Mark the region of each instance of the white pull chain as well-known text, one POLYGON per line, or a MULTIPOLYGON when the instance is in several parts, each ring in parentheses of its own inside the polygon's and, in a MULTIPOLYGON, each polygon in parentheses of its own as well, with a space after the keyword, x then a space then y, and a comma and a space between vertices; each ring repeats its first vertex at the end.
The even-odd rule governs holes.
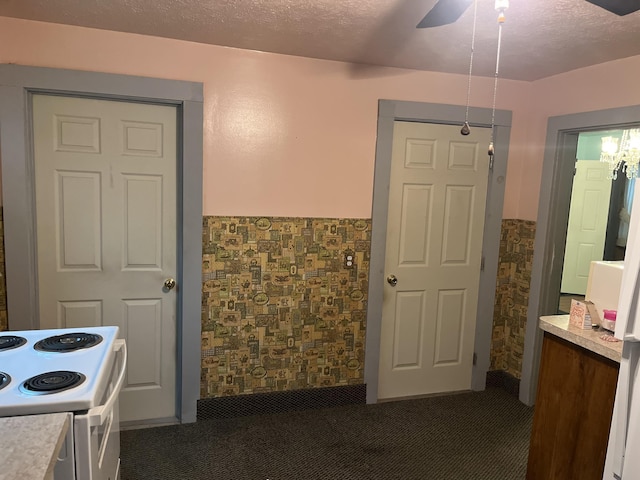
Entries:
POLYGON ((504 12, 509 5, 509 0, 496 0, 495 8, 499 11, 498 20, 498 40, 496 60, 496 65, 494 79, 494 87, 492 107, 491 130, 491 137, 488 152, 489 156, 493 158, 494 152, 494 138, 495 116, 497 91, 499 72, 499 67, 501 47, 502 31, 502 27, 505 20, 504 12))

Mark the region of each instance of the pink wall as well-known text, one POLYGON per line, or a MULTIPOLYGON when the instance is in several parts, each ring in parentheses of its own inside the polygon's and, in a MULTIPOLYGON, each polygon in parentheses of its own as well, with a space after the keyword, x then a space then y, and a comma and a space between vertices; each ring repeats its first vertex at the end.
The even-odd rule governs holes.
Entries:
MULTIPOLYGON (((332 217, 371 217, 378 98, 452 104, 465 104, 467 80, 464 76, 396 69, 357 69, 350 64, 226 48, 153 37, 5 18, 0 18, 0 62, 146 76, 204 82, 205 96, 204 153, 204 214, 209 215, 250 215, 332 217)), ((504 217, 519 218, 519 190, 526 157, 531 83, 500 80, 497 107, 514 111, 504 217)), ((472 105, 488 107, 491 103, 493 78, 476 78, 472 85, 472 105)))
MULTIPOLYGON (((640 89, 638 89, 638 78, 640 78, 640 55, 569 72, 537 81, 532 83, 532 96, 536 101, 532 104, 526 152, 520 171, 520 199, 518 207, 519 218, 536 220, 539 192, 544 185, 540 186, 540 181, 546 136, 547 121, 549 117, 640 104, 640 89)), ((510 175, 509 181, 516 181, 510 175)))
MULTIPOLYGON (((396 69, 356 68, 350 64, 226 48, 153 37, 4 18, 0 17, 0 62, 96 71, 204 82, 205 95, 204 157, 204 214, 209 215, 249 215, 331 217, 370 217, 371 213, 378 99, 408 100, 462 105, 465 101, 467 80, 464 76, 396 69)), ((640 74, 640 56, 573 71, 531 83, 500 80, 497 107, 514 111, 503 217, 536 220, 547 121, 549 116, 640 104, 640 91, 636 85, 640 74)), ((472 105, 490 107, 492 78, 475 78, 472 87, 472 105)))

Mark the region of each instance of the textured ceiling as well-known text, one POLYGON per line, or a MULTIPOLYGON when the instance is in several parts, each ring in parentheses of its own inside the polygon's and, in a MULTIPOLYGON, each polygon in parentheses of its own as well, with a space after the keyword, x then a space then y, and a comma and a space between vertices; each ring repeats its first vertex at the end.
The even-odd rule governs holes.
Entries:
MULTIPOLYGON (((371 65, 380 65, 467 74, 473 21, 473 4, 455 24, 420 30, 414 27, 434 4, 436 0, 0 0, 0 16, 5 16, 165 37, 240 48, 371 65)), ((500 77, 530 81, 582 67, 640 54, 640 11, 620 18, 584 0, 512 0, 504 27, 500 77)), ((492 77, 495 66, 497 27, 494 0, 478 0, 478 21, 473 74, 492 77)), ((374 75, 365 67, 353 69, 354 75, 374 75)))

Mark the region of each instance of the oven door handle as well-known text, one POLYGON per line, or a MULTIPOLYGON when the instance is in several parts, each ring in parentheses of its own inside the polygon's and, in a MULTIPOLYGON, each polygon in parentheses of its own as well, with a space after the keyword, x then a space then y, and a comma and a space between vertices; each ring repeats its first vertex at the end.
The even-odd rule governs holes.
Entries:
POLYGON ((107 417, 111 414, 113 405, 117 400, 123 384, 126 372, 127 360, 127 350, 125 340, 121 339, 117 339, 114 346, 114 350, 117 354, 121 350, 122 360, 121 370, 115 385, 109 397, 103 405, 88 410, 87 415, 90 426, 98 426, 104 424, 107 417))

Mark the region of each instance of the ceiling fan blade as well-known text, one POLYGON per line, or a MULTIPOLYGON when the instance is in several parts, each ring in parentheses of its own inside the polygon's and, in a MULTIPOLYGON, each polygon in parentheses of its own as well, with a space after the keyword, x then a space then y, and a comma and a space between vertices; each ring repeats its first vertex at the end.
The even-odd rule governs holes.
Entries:
POLYGON ((438 0, 434 6, 420 22, 417 26, 417 28, 430 28, 450 24, 458 20, 468 7, 472 4, 473 0, 438 0))
POLYGON ((588 2, 596 5, 620 16, 623 16, 634 12, 640 10, 640 0, 587 0, 588 2))

